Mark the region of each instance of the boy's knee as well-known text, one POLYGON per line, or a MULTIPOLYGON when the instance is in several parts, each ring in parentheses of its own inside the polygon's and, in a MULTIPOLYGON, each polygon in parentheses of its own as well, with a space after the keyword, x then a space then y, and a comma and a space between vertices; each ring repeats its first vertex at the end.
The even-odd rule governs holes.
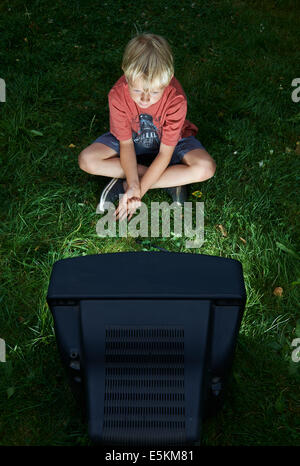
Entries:
POLYGON ((210 174, 210 177, 213 177, 215 173, 216 169, 216 163, 212 158, 210 165, 208 173, 210 174))
POLYGON ((89 154, 87 151, 83 150, 78 156, 78 164, 80 168, 84 171, 88 171, 89 165, 89 154))
POLYGON ((215 161, 211 158, 209 160, 201 161, 201 163, 199 163, 199 165, 202 181, 204 176, 205 181, 206 180, 213 177, 215 173, 216 169, 216 165, 215 161))

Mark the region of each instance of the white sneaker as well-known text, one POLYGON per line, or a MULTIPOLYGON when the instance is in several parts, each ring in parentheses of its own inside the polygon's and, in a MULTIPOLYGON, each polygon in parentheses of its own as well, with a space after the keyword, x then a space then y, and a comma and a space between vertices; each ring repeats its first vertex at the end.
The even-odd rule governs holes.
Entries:
POLYGON ((112 203, 117 199, 119 199, 119 195, 125 193, 125 191, 123 185, 123 179, 119 178, 113 178, 106 186, 103 190, 100 197, 100 201, 97 207, 97 212, 103 213, 104 211, 108 209, 105 207, 105 203, 108 202, 112 202, 112 203))

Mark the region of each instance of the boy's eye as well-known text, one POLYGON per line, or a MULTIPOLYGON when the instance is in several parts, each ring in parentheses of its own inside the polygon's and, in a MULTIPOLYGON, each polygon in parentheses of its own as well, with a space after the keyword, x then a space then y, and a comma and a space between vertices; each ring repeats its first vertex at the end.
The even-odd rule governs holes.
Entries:
MULTIPOLYGON (((151 92, 151 94, 157 94, 160 92, 151 92)), ((142 91, 136 90, 133 91, 137 92, 141 92, 142 91)))

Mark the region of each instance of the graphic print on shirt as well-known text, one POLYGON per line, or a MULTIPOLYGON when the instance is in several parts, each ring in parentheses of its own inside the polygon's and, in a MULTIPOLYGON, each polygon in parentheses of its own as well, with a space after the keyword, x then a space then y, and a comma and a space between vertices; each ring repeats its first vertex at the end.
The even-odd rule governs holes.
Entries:
POLYGON ((159 151, 161 134, 160 117, 159 118, 157 127, 153 122, 153 116, 145 113, 139 114, 139 128, 140 128, 138 132, 132 131, 132 136, 134 143, 145 149, 150 149, 154 151, 159 151))

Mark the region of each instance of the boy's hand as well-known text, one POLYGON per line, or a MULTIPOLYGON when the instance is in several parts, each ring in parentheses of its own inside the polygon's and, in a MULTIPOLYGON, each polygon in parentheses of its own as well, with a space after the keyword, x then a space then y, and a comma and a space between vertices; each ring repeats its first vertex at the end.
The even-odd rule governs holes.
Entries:
POLYGON ((126 191, 122 197, 116 210, 114 214, 116 219, 123 220, 127 215, 129 221, 136 210, 141 204, 141 191, 139 185, 135 185, 130 187, 128 187, 126 191))

